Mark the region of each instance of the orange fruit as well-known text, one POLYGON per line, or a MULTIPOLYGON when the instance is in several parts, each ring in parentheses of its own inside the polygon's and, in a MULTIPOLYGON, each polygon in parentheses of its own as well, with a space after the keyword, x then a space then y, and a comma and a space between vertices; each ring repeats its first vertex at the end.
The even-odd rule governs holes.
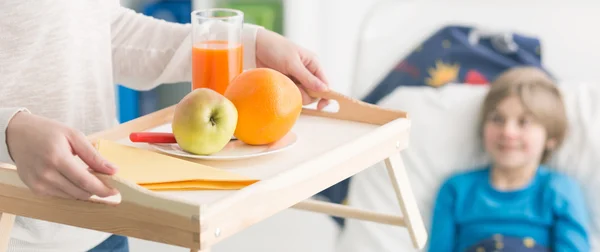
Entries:
POLYGON ((244 72, 237 76, 232 80, 224 94, 235 106, 238 111, 238 120, 234 135, 238 139, 243 142, 250 145, 260 145, 269 144, 277 141, 284 137, 292 128, 300 115, 302 108, 302 96, 296 84, 289 78, 285 75, 275 70, 267 68, 256 68, 244 72))

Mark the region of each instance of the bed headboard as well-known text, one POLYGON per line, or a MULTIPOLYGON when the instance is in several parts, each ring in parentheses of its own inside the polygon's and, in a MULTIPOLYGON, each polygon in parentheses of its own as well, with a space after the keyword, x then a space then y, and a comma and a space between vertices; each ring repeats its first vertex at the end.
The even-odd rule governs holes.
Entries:
POLYGON ((361 98, 384 77, 397 61, 409 53, 421 41, 443 26, 450 24, 471 25, 477 27, 512 31, 531 36, 535 36, 541 40, 543 63, 548 70, 561 81, 583 81, 600 79, 600 31, 597 27, 600 22, 600 1, 596 0, 495 0, 491 1, 471 0, 383 0, 374 5, 363 21, 359 35, 351 95, 361 98))

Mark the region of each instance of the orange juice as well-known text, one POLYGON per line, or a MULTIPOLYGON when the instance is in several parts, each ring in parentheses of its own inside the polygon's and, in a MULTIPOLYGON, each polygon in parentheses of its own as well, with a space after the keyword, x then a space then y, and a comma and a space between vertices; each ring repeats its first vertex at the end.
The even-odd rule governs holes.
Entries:
POLYGON ((242 72, 243 66, 243 46, 240 44, 236 44, 226 41, 206 41, 195 44, 192 49, 192 89, 203 88, 209 88, 223 95, 232 79, 242 72))

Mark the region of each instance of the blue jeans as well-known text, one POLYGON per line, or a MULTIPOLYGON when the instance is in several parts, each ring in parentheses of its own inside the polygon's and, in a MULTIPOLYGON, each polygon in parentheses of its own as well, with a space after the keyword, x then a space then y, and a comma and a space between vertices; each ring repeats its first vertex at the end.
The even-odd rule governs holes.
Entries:
POLYGON ((129 252, 129 248, 128 241, 127 237, 116 235, 112 235, 100 244, 87 252, 129 252))

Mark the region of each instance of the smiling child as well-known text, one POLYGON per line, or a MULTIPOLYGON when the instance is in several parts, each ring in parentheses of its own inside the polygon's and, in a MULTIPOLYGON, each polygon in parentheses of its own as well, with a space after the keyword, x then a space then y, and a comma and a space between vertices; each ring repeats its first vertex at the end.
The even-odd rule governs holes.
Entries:
POLYGON ((454 175, 445 181, 439 190, 434 207, 429 252, 458 251, 462 252, 507 251, 572 251, 585 252, 590 250, 587 231, 588 215, 583 195, 577 182, 573 179, 552 169, 545 164, 562 142, 567 130, 567 117, 561 94, 551 79, 541 70, 531 67, 517 67, 504 72, 492 83, 483 105, 480 127, 483 144, 492 161, 489 165, 454 175))

